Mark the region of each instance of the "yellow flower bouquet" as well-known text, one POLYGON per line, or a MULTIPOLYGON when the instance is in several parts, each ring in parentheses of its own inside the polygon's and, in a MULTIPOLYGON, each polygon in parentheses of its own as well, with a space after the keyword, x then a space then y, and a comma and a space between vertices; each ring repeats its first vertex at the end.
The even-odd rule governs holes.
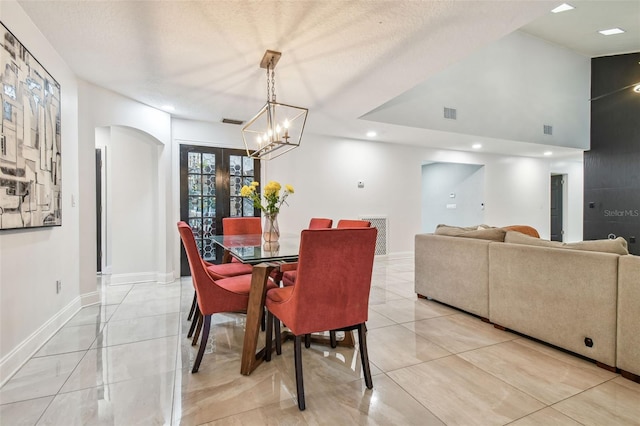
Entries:
POLYGON ((281 193, 282 185, 275 181, 269 181, 264 188, 262 196, 264 197, 265 202, 263 205, 261 197, 257 189, 259 183, 254 181, 248 186, 246 185, 241 188, 241 196, 250 198, 253 202, 254 207, 259 209, 267 215, 273 215, 278 214, 280 209, 283 204, 286 204, 286 199, 289 195, 294 193, 294 189, 290 184, 285 185, 284 191, 281 193))
POLYGON ((268 182, 264 188, 262 196, 265 201, 264 205, 257 189, 259 183, 254 181, 248 186, 246 185, 241 188, 241 196, 249 198, 252 200, 254 208, 257 208, 264 212, 266 217, 265 226, 263 230, 263 237, 269 249, 277 248, 277 244, 280 234, 277 218, 279 212, 282 204, 286 204, 286 199, 289 195, 294 193, 294 188, 287 184, 282 194, 280 192, 282 188, 279 182, 273 181, 268 182))

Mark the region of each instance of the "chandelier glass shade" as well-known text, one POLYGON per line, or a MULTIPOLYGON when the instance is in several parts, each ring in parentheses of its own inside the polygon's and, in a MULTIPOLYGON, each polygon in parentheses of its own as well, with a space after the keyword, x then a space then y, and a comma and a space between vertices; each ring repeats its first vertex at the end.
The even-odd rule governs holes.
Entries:
POLYGON ((275 75, 274 68, 282 53, 267 50, 261 62, 261 67, 267 69, 267 102, 253 118, 249 120, 242 130, 243 140, 247 151, 247 155, 253 158, 270 160, 300 146, 308 112, 307 108, 298 107, 277 102, 275 92, 275 75))

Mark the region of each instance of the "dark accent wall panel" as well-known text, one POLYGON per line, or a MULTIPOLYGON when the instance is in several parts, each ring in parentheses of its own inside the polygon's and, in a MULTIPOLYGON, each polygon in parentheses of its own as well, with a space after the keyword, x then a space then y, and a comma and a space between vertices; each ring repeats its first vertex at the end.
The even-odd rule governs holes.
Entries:
POLYGON ((632 88, 620 89, 635 83, 640 83, 640 53, 592 58, 591 115, 591 149, 584 154, 584 225, 583 232, 585 240, 599 239, 616 236, 623 236, 629 244, 629 251, 633 254, 640 255, 640 93, 633 92, 632 88))

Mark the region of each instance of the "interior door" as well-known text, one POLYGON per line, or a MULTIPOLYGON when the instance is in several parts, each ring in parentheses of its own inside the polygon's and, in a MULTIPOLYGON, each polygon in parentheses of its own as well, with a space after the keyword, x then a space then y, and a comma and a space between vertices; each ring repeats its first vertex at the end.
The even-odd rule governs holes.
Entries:
MULTIPOLYGON (((260 171, 260 162, 247 156, 246 151, 202 146, 180 145, 180 218, 191 226, 201 255, 204 260, 214 263, 220 262, 220 254, 216 252, 216 247, 211 237, 217 234, 222 234, 222 217, 259 216, 260 212, 255 210, 250 200, 240 197, 240 189, 254 181, 259 181, 260 171)), ((183 247, 181 253, 181 276, 191 275, 183 247)))
POLYGON ((563 241, 563 175, 551 175, 551 194, 550 207, 551 229, 551 241, 563 241))

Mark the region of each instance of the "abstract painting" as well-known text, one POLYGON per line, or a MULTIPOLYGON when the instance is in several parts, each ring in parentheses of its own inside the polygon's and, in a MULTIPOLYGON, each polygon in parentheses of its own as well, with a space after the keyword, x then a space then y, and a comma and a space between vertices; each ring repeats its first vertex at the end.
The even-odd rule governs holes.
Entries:
POLYGON ((61 177, 61 91, 58 83, 7 28, 1 21, 0 64, 2 114, 0 148, 0 230, 55 226, 61 225, 61 177))

